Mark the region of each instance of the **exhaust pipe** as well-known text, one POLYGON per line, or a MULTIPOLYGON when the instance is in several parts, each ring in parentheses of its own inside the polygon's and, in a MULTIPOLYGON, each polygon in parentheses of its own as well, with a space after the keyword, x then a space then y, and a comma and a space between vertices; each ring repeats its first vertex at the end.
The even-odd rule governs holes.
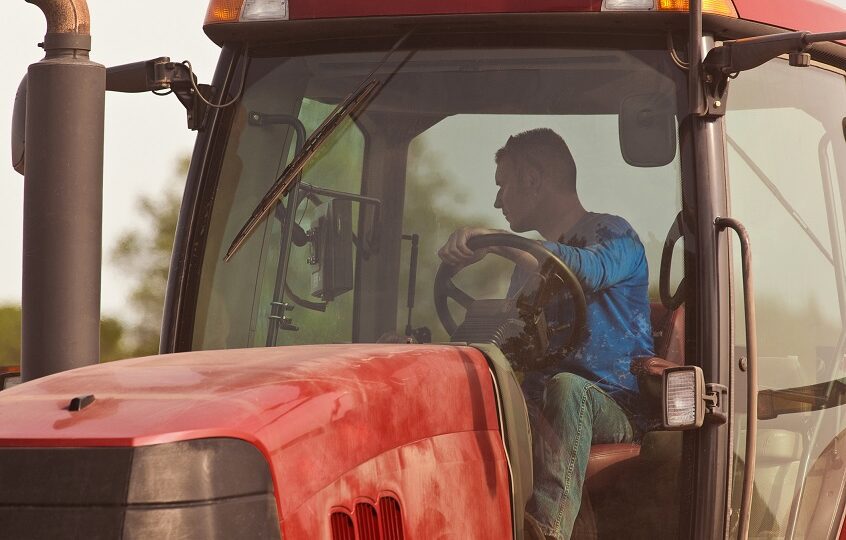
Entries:
POLYGON ((45 51, 45 58, 29 67, 27 77, 25 141, 27 158, 25 163, 22 314, 22 380, 27 380, 99 362, 99 343, 104 115, 106 76, 105 67, 89 60, 91 45, 89 9, 85 0, 26 0, 41 9, 47 21, 47 32, 41 46, 45 51))

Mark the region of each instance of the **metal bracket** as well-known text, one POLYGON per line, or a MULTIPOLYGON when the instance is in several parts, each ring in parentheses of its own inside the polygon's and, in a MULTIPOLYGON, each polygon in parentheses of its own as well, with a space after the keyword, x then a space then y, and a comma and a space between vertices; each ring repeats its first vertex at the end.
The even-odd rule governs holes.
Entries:
POLYGON ((186 109, 189 130, 204 130, 208 107, 204 101, 209 101, 214 93, 214 88, 209 85, 196 83, 196 78, 185 63, 172 62, 169 57, 160 57, 151 60, 116 66, 107 69, 107 90, 117 92, 127 93, 171 91, 186 109))
POLYGON ((703 398, 705 402, 705 420, 717 424, 722 424, 726 423, 728 418, 727 405, 728 388, 724 385, 713 383, 706 383, 703 398))
POLYGON ((728 96, 728 85, 729 81, 733 76, 711 71, 703 67, 704 72, 702 77, 704 89, 705 103, 706 106, 704 116, 710 118, 714 118, 724 116, 727 109, 726 105, 728 96))

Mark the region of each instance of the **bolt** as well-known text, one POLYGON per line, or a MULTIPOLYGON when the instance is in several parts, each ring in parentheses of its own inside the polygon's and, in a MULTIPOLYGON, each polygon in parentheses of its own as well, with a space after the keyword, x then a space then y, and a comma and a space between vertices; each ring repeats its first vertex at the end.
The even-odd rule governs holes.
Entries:
POLYGON ((740 357, 739 362, 739 369, 744 372, 747 370, 748 361, 746 357, 740 357))
POLYGON ((718 108, 722 106, 722 104, 720 100, 716 100, 714 103, 714 106, 718 108))

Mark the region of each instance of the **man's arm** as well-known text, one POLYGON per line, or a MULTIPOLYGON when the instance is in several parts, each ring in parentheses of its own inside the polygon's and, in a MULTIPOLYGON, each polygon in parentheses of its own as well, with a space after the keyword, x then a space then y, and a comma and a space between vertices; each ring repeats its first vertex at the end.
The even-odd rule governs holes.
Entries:
POLYGON ((536 269, 538 264, 534 257, 528 253, 517 249, 506 247, 495 247, 482 249, 474 251, 467 246, 467 242, 470 238, 481 235, 498 233, 511 234, 508 231, 477 227, 462 227, 453 232, 443 246, 439 249, 438 254, 444 263, 461 268, 476 263, 489 253, 493 253, 510 260, 523 270, 532 271, 536 269))
POLYGON ((543 242, 544 246, 565 262, 579 279, 586 291, 597 292, 614 285, 632 276, 644 261, 645 254, 643 246, 636 238, 629 234, 625 234, 583 248, 579 248, 556 242, 543 242))

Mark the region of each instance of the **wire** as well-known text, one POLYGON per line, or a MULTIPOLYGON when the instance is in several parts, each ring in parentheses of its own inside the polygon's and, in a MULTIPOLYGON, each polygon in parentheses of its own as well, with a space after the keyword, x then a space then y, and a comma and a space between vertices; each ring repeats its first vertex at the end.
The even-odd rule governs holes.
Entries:
POLYGON ((676 65, 676 66, 685 71, 689 70, 689 63, 682 61, 675 50, 673 41, 673 37, 671 32, 667 32, 667 48, 669 53, 672 60, 676 65))
POLYGON ((248 49, 245 49, 244 54, 244 61, 241 80, 239 89, 236 95, 229 102, 222 104, 214 104, 208 101, 202 94, 197 86, 196 81, 190 61, 185 60, 181 63, 189 70, 189 76, 193 89, 198 97, 203 103, 212 108, 221 109, 227 108, 237 102, 243 95, 246 82, 246 75, 249 62, 248 49))

